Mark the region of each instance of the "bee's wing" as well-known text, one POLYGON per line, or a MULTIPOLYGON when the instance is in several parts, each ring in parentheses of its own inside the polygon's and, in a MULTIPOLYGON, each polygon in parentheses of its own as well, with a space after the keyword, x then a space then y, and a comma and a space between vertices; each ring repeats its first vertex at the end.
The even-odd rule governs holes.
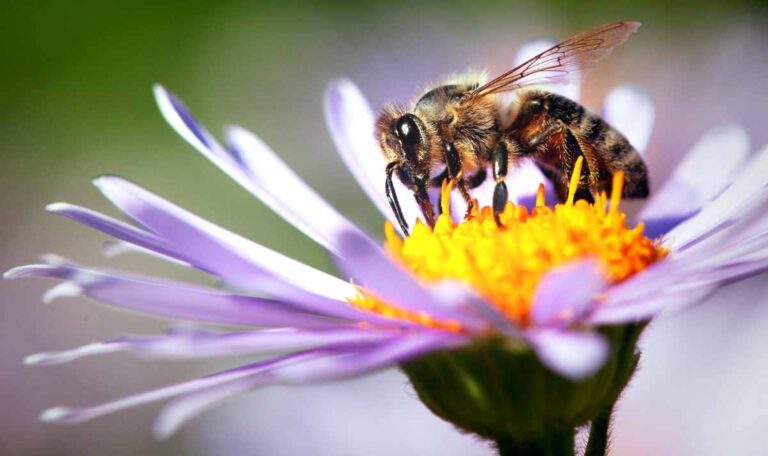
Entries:
POLYGON ((566 82, 571 74, 584 71, 597 65, 603 59, 608 56, 615 47, 623 43, 640 27, 641 23, 625 21, 606 24, 595 29, 574 36, 548 49, 472 91, 467 97, 476 98, 496 93, 512 91, 528 85, 547 83, 566 82))

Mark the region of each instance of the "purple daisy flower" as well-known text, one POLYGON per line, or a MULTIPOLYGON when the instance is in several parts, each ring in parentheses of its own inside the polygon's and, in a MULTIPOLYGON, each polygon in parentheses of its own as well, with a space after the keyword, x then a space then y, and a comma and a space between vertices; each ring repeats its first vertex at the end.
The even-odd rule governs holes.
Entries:
MULTIPOLYGON (((523 208, 568 220, 568 211, 581 211, 623 236, 636 236, 620 254, 646 262, 634 269, 620 260, 604 260, 599 245, 587 254, 574 253, 531 279, 534 289, 521 309, 460 274, 427 278, 430 265, 414 266, 443 227, 454 236, 466 223, 444 219, 433 231, 416 221, 420 212, 413 201, 401 200, 406 219, 416 228, 410 238, 400 239, 390 224, 386 249, 332 207, 298 177, 257 136, 238 126, 226 129, 227 146, 219 144, 173 94, 158 86, 154 92, 163 116, 186 141, 256 197, 330 252, 345 279, 319 271, 213 224, 120 177, 99 177, 94 183, 131 223, 123 222, 91 210, 66 203, 55 203, 46 208, 118 239, 111 251, 139 251, 205 272, 222 285, 212 288, 130 273, 85 267, 51 255, 44 262, 8 270, 5 278, 38 277, 62 280, 43 299, 82 295, 119 307, 159 317, 235 327, 227 331, 174 331, 159 336, 128 336, 61 352, 43 353, 27 357, 27 364, 57 364, 96 354, 126 352, 154 358, 201 358, 250 355, 264 357, 255 362, 204 377, 86 408, 55 407, 40 415, 45 422, 77 423, 148 402, 174 398, 159 415, 154 428, 157 437, 168 437, 186 421, 225 398, 271 384, 299 384, 336 380, 403 365, 423 401, 437 414, 473 432, 431 394, 442 391, 424 371, 456 351, 460 365, 479 343, 503 341, 490 352, 524 353, 552 375, 574 385, 596 385, 588 382, 609 381, 597 406, 612 405, 636 366, 635 341, 645 323, 660 313, 696 304, 718 287, 768 269, 768 152, 749 158, 747 137, 739 127, 721 128, 704 137, 630 225, 643 221, 645 231, 627 228, 617 207, 620 193, 592 205, 570 202, 548 211, 543 207, 544 191, 534 192, 545 179, 534 166, 524 166, 509 175, 510 196, 509 221, 519 216, 522 231, 528 214, 523 208), (416 242, 421 228, 427 238, 416 242)), ((338 80, 327 91, 325 111, 329 129, 345 163, 370 199, 387 220, 394 221, 383 189, 385 164, 372 135, 373 112, 359 90, 348 80, 338 80)), ((602 114, 642 152, 647 144, 654 115, 652 103, 638 90, 621 86, 608 95, 602 114)), ((443 193, 444 216, 463 214, 462 200, 443 193)), ((515 362, 499 353, 505 367, 491 363, 487 370, 498 373, 515 362)), ((579 409, 574 422, 586 422, 596 417, 579 409)), ((481 202, 490 200, 482 187, 475 194, 481 202)), ((563 89, 575 99, 578 85, 563 89)), ((521 51, 530 54, 539 44, 521 51)))

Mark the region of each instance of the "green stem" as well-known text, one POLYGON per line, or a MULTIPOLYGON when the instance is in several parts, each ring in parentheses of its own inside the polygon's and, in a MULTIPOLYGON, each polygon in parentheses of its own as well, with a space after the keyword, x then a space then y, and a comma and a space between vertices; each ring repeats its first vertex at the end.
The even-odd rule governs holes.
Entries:
POLYGON ((561 429, 552 431, 538 440, 528 441, 518 441, 509 439, 501 439, 496 441, 496 445, 500 456, 574 456, 574 429, 561 429))
POLYGON ((610 423, 613 411, 613 407, 608 407, 592 421, 588 443, 585 451, 584 456, 606 456, 610 437, 610 423))

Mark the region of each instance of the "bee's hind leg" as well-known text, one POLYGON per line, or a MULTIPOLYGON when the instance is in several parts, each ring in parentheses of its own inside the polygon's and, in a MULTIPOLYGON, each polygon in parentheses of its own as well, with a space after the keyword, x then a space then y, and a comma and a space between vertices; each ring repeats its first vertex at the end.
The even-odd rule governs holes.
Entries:
POLYGON ((499 216, 503 211, 508 201, 508 190, 505 181, 508 173, 509 161, 509 155, 508 150, 504 142, 500 141, 494 152, 492 157, 493 167, 493 175, 495 183, 492 206, 494 214, 494 218, 498 226, 502 226, 499 216))
POLYGON ((487 172, 485 168, 481 168, 472 176, 466 179, 467 184, 470 190, 474 189, 478 187, 484 183, 487 177, 487 172))

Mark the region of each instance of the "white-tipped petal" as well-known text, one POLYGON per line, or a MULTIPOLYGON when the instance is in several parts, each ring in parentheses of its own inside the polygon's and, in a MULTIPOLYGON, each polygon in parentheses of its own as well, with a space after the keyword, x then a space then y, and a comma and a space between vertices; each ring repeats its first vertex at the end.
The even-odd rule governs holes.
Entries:
POLYGON ((83 294, 83 288, 78 284, 70 282, 66 282, 57 285, 48 290, 43 296, 42 300, 44 304, 49 304, 60 298, 67 297, 76 297, 83 294))
POLYGON ((544 364, 557 373, 575 381, 586 379, 595 373, 607 360, 610 348, 608 343, 603 336, 595 333, 582 331, 567 331, 552 329, 528 331, 527 337, 534 350, 544 364))
POLYGON ((227 139, 231 149, 239 157, 241 166, 251 183, 253 192, 270 207, 287 221, 334 254, 339 254, 339 246, 334 244, 338 232, 360 230, 321 197, 300 178, 262 141, 254 134, 240 127, 234 126, 227 129, 227 139))
MULTIPOLYGON (((347 79, 337 79, 328 87, 325 97, 325 116, 330 134, 343 160, 358 183, 374 204, 388 220, 392 221, 397 230, 401 230, 387 201, 385 190, 385 168, 387 164, 374 137, 374 113, 362 93, 354 83, 347 79)), ((421 217, 421 213, 410 191, 408 191, 395 176, 393 183, 406 221, 412 226, 417 218, 421 217)))
POLYGON ((39 353, 27 356, 24 360, 24 365, 51 365, 67 363, 84 357, 102 354, 119 352, 126 348, 125 344, 117 342, 97 342, 70 350, 63 351, 39 353))
POLYGON ((182 258, 208 272, 214 273, 229 283, 245 287, 277 287, 269 291, 279 297, 298 292, 308 292, 336 300, 342 300, 355 294, 349 283, 278 253, 212 223, 188 211, 129 181, 113 176, 104 176, 94 182, 104 195, 124 213, 160 237, 174 250, 180 252, 182 258), (276 283, 274 279, 279 279, 280 283, 276 283))
POLYGON ((735 125, 728 125, 714 129, 703 136, 677 166, 669 180, 654 195, 638 217, 642 220, 660 218, 683 213, 690 213, 701 208, 724 191, 733 181, 744 165, 745 160, 749 154, 749 139, 745 129, 735 125))
MULTIPOLYGON (((723 228, 737 223, 753 210, 763 206, 768 196, 768 147, 755 155, 739 172, 729 171, 730 166, 724 154, 719 161, 726 160, 723 164, 703 164, 702 172, 712 176, 711 182, 699 181, 699 189, 686 191, 692 201, 700 201, 710 195, 717 197, 704 206, 701 211, 670 231, 666 236, 673 242, 672 248, 677 250, 696 242, 723 228), (719 171, 730 175, 730 179, 714 177, 719 171), (723 193, 714 193, 718 186, 723 193), (722 184, 730 184, 722 191, 722 184)), ((670 185, 670 193, 684 189, 684 185, 676 186, 670 185)), ((665 192, 658 195, 655 199, 660 199, 665 196, 670 196, 665 192)), ((740 155, 738 148, 733 149, 736 158, 740 155)), ((736 139, 741 135, 733 136, 733 144, 738 144, 736 139)), ((740 147, 747 147, 742 142, 740 147)))
POLYGON ((565 327, 578 320, 588 311, 598 295, 608 284, 602 267, 595 261, 590 259, 563 265, 545 275, 540 282, 534 295, 531 316, 532 322, 538 326, 548 326, 565 327))

